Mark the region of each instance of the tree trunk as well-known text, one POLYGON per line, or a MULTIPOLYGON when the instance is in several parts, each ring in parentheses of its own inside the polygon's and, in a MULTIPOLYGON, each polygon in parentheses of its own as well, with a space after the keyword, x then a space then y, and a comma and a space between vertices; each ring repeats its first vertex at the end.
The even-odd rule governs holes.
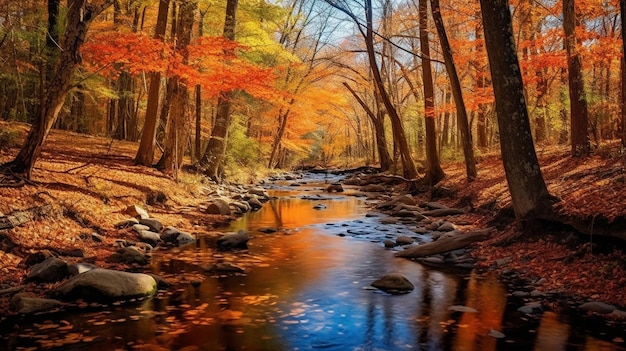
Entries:
MULTIPOLYGON (((139 147, 135 159, 135 165, 142 165, 151 167, 154 159, 154 151, 156 136, 158 117, 158 111, 161 77, 161 73, 155 72, 150 75, 150 83, 148 93, 148 99, 145 120, 139 147)), ((163 40, 166 32, 167 24, 167 19, 170 0, 159 0, 159 6, 157 18, 157 24, 155 30, 155 38, 163 40)))
MULTIPOLYGON (((290 112, 290 108, 285 109, 281 108, 278 114, 278 128, 276 134, 272 143, 270 154, 268 162, 268 168, 272 169, 276 166, 275 161, 277 157, 279 147, 285 131, 286 131, 287 123, 290 112)), ((295 99, 292 98, 288 104, 289 107, 294 103, 295 99)))
MULTIPOLYGON (((204 154, 199 163, 204 170, 203 173, 207 176, 215 180, 219 179, 225 156, 228 132, 231 122, 231 100, 234 95, 230 90, 226 92, 221 92, 218 99, 215 121, 211 136, 204 154)), ((238 0, 227 0, 223 37, 234 42, 235 38, 236 16, 238 0)))
POLYGON ((493 84, 500 137, 501 152, 508 185, 511 196, 514 212, 519 224, 524 225, 527 221, 532 222, 541 211, 550 211, 552 198, 546 187, 535 152, 524 94, 523 83, 512 31, 511 17, 508 0, 481 0, 485 40, 493 84))
MULTIPOLYGON (((476 36, 476 53, 477 53, 474 66, 476 67, 476 76, 475 74, 476 86, 479 97, 485 96, 485 91, 491 84, 487 71, 488 66, 483 59, 484 49, 483 38, 484 38, 482 26, 477 22, 475 34, 476 36)), ((484 103, 479 103, 478 108, 475 113, 476 123, 476 135, 477 147, 483 149, 489 147, 487 128, 488 120, 487 118, 488 104, 484 103)), ((480 19, 480 13, 475 15, 480 19)))
POLYGON ((202 134, 202 90, 200 85, 196 85, 195 90, 195 128, 194 151, 194 161, 198 161, 202 152, 201 146, 202 134))
MULTIPOLYGON (((15 159, 4 165, 9 168, 15 173, 30 179, 34 165, 41 153, 42 146, 56 120, 68 94, 71 88, 71 81, 75 70, 81 61, 80 49, 84 41, 90 23, 97 15, 107 7, 111 5, 111 1, 106 1, 99 6, 88 5, 85 0, 76 0, 69 3, 66 16, 67 20, 66 28, 61 38, 51 46, 47 48, 47 66, 51 68, 42 82, 42 99, 39 106, 39 112, 35 118, 25 142, 15 159)), ((51 22, 56 22, 56 13, 51 13, 51 22)), ((56 0, 49 1, 59 4, 56 0)), ((55 23, 51 28, 57 28, 55 23)))
POLYGON ((574 0, 563 0, 563 26, 564 26, 568 68, 570 103, 571 135, 571 151, 573 156, 588 156, 590 152, 590 143, 588 129, 588 114, 587 101, 585 96, 584 83, 582 72, 582 61, 577 46, 577 41, 575 33, 576 23, 574 0))
MULTIPOLYGON (((124 140, 136 141, 138 136, 137 125, 137 118, 134 112, 135 101, 134 94, 134 79, 129 72, 122 71, 115 83, 118 97, 116 101, 116 110, 110 117, 114 117, 113 122, 115 129, 112 134, 115 139, 124 140)), ((122 16, 124 11, 120 0, 114 0, 114 13, 113 20, 115 25, 122 26, 125 22, 122 16)), ((133 32, 136 32, 136 26, 132 27, 133 32)))
POLYGON ((620 101, 622 116, 621 124, 622 126, 621 136, 622 142, 622 149, 626 148, 626 61, 623 56, 626 56, 626 25, 623 24, 626 23, 626 0, 619 0, 619 13, 622 24, 621 28, 622 40, 622 55, 620 68, 621 70, 621 88, 620 101))
POLYGON ((383 124, 369 107, 358 95, 347 82, 342 83, 350 92, 364 110, 371 121, 374 128, 374 133, 375 141, 377 148, 382 173, 383 172, 388 171, 391 166, 391 157, 388 151, 385 133, 383 124))
POLYGON ((405 135, 401 120, 385 89, 375 55, 373 35, 373 18, 371 0, 365 0, 366 12, 366 28, 365 39, 368 58, 376 89, 389 115, 394 133, 394 142, 397 143, 402 162, 404 177, 408 179, 416 179, 419 175, 411 155, 411 151, 405 135))
MULTIPOLYGON (((170 120, 168 124, 166 141, 164 151, 161 158, 157 164, 157 168, 163 171, 167 174, 172 174, 177 178, 179 168, 182 163, 183 158, 186 147, 188 125, 187 115, 188 91, 186 79, 177 76, 172 78, 172 95, 170 101, 170 120)), ((183 63, 187 63, 188 57, 187 52, 187 48, 191 41, 191 35, 194 22, 195 11, 197 7, 197 1, 184 1, 180 6, 176 37, 176 50, 182 57, 183 63)))
POLYGON ((426 140, 426 162, 427 164, 425 178, 426 182, 433 185, 437 183, 445 177, 445 175, 441 167, 437 150, 437 142, 435 120, 434 89, 433 85, 428 26, 428 0, 419 0, 419 32, 420 46, 422 54, 422 74, 424 97, 425 118, 426 140))
POLYGON ((472 139, 465 104, 463 100, 462 89, 455 65, 451 49, 445 29, 440 9, 439 0, 431 0, 431 10, 442 48, 447 73, 450 80, 452 93, 455 103, 457 119, 457 126, 460 132, 461 136, 465 161, 467 180, 472 181, 477 177, 476 162, 474 155, 472 139))
MULTIPOLYGON (((195 156, 194 162, 199 160, 202 152, 201 147, 202 133, 202 89, 200 83, 195 88, 195 127, 194 158, 195 156)), ((202 38, 204 34, 204 19, 207 11, 199 11, 198 30, 198 38, 202 38)))

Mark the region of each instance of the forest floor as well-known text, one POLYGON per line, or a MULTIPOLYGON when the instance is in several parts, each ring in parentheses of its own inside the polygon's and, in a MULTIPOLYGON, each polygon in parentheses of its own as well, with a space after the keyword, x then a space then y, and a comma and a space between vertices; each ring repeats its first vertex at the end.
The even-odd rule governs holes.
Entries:
MULTIPOLYGON (((44 249, 61 250, 80 249, 89 260, 106 267, 105 259, 113 252, 115 239, 128 239, 128 231, 118 231, 113 224, 128 217, 124 210, 131 205, 140 205, 169 225, 194 233, 222 225, 227 219, 202 213, 198 208, 205 200, 205 195, 218 187, 199 176, 180 172, 177 181, 154 169, 132 165, 137 144, 73 133, 53 131, 44 146, 42 155, 34 170, 32 181, 21 187, 0 187, 0 215, 52 203, 55 211, 45 218, 11 229, 0 231, 0 290, 23 284, 26 268, 19 264, 27 254, 44 249), (105 240, 99 244, 87 238, 96 230, 105 240), (167 196, 165 201, 156 197, 159 190, 167 196)), ((481 269, 504 273, 513 271, 522 278, 533 281, 543 278, 539 288, 544 291, 558 291, 562 294, 601 301, 626 307, 626 244, 578 234, 564 226, 548 224, 540 232, 520 234, 515 225, 502 164, 497 154, 486 154, 479 158, 477 181, 466 183, 463 163, 443 164, 447 177, 439 186, 446 189, 445 196, 429 194, 444 204, 473 208, 463 219, 478 228, 496 225, 499 230, 497 235, 487 241, 477 244, 473 252, 481 269)), ((626 218, 626 172, 617 144, 606 144, 591 157, 583 159, 571 158, 566 147, 546 147, 537 150, 546 182, 551 193, 561 199, 558 208, 562 214, 588 222, 591 227, 596 217, 608 222, 626 218)), ((27 125, 0 122, 0 131, 7 129, 18 130, 21 138, 27 134, 27 125)), ((18 151, 17 147, 3 148, 0 144, 0 163, 10 161, 18 151)), ((250 184, 263 175, 248 174, 237 179, 250 184)), ((0 296, 0 315, 5 313, 9 305, 7 296, 0 296)))

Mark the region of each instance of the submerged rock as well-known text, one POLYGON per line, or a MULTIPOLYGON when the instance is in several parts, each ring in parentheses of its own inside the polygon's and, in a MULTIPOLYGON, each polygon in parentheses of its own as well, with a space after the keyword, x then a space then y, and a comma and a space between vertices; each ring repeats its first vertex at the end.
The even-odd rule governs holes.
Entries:
POLYGON ((578 307, 586 311, 593 312, 601 314, 605 314, 612 313, 616 308, 615 306, 607 304, 603 302, 592 301, 592 302, 583 303, 583 304, 578 307))
POLYGON ((375 281, 371 284, 374 287, 388 293, 393 294, 405 294, 410 292, 414 289, 414 285, 405 277, 398 273, 392 273, 384 276, 382 278, 375 281))
POLYGON ((476 313, 479 311, 474 308, 466 306, 460 305, 455 305, 448 307, 448 310, 456 312, 472 313, 476 313))
POLYGON ((31 297, 24 294, 24 293, 14 295, 10 302, 12 310, 20 314, 27 314, 39 312, 44 312, 52 310, 61 307, 62 303, 58 300, 42 298, 31 297))
POLYGON ((413 244, 414 240, 414 239, 408 236, 404 236, 404 235, 396 238, 396 243, 399 245, 408 245, 413 244))
POLYGON ((247 243, 249 239, 248 233, 245 230, 241 229, 238 232, 234 233, 227 234, 223 236, 217 240, 217 247, 220 249, 225 250, 239 248, 247 248, 247 243))
POLYGON ((541 303, 539 302, 530 302, 526 304, 525 305, 518 308, 518 311, 525 314, 539 314, 543 312, 543 307, 541 303))

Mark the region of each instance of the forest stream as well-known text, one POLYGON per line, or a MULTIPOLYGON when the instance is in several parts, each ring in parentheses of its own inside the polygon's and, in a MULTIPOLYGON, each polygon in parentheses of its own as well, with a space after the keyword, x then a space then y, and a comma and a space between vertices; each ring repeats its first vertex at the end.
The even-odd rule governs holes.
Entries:
POLYGON ((576 314, 558 314, 548 311, 535 315, 526 315, 516 310, 519 306, 505 286, 492 277, 481 276, 471 271, 444 271, 428 268, 410 260, 394 257, 393 250, 383 248, 382 239, 401 233, 417 234, 399 224, 382 224, 379 217, 366 216, 369 210, 365 198, 353 195, 348 187, 346 193, 324 193, 323 189, 331 179, 317 174, 296 185, 285 183, 266 184, 272 198, 260 211, 249 213, 230 225, 226 232, 244 229, 249 232, 248 250, 233 252, 216 252, 210 238, 201 238, 193 245, 166 253, 155 253, 151 267, 154 273, 166 277, 195 271, 197 277, 151 299, 128 304, 115 304, 104 311, 100 308, 85 308, 77 312, 32 317, 18 321, 13 327, 2 330, 2 350, 53 348, 68 350, 361 350, 551 350, 626 350, 620 340, 624 335, 603 323, 582 322, 576 314), (400 272, 416 286, 411 293, 391 296, 370 286, 373 281, 390 272, 400 272), (245 268, 243 273, 209 275, 202 269, 216 262, 224 262, 245 268))

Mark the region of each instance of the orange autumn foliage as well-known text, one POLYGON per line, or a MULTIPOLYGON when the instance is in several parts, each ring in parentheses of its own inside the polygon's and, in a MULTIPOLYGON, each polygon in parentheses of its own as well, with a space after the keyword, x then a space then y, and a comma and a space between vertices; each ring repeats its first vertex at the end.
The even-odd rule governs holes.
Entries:
POLYGON ((274 88, 275 73, 270 69, 258 66, 242 58, 240 54, 248 50, 244 46, 220 37, 204 37, 196 40, 187 48, 185 53, 175 49, 172 44, 137 33, 108 33, 96 34, 91 40, 85 43, 84 50, 85 67, 92 72, 113 77, 123 70, 134 75, 157 72, 169 77, 177 76, 189 84, 202 86, 204 98, 216 97, 221 91, 236 90, 244 90, 256 97, 270 99, 278 93, 274 88))

